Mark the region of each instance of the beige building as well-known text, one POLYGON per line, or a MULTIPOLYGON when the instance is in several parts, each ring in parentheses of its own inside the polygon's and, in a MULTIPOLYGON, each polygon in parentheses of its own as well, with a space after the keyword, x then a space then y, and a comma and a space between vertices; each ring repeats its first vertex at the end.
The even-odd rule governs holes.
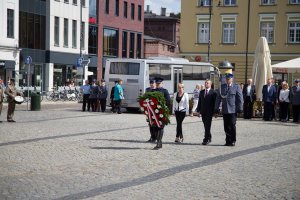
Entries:
MULTIPOLYGON (((234 73, 236 78, 236 82, 242 82, 251 77, 255 50, 258 39, 262 36, 266 37, 268 41, 271 54, 272 64, 292 59, 300 56, 300 0, 203 0, 181 0, 181 20, 180 43, 180 55, 191 60, 197 60, 208 61, 208 51, 209 53, 209 60, 216 66, 222 61, 226 59, 234 65, 234 73), (210 49, 208 44, 209 39, 211 42, 210 49), (208 25, 211 21, 211 26, 208 25)), ((288 74, 280 72, 274 74, 275 79, 288 79, 288 74)))

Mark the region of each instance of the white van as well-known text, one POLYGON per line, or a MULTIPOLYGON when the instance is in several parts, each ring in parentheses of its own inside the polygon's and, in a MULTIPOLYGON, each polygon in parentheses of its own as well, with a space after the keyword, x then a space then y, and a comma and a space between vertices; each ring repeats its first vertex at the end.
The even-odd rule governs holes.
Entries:
MULTIPOLYGON (((122 102, 122 106, 128 109, 135 108, 140 108, 137 99, 138 97, 145 92, 146 88, 149 87, 149 80, 156 77, 164 78, 163 87, 167 89, 171 96, 177 91, 177 84, 182 81, 185 85, 185 92, 192 93, 197 83, 198 84, 204 84, 205 80, 210 78, 210 74, 214 71, 213 64, 201 62, 190 62, 186 59, 180 58, 158 57, 153 57, 146 59, 135 59, 113 58, 106 59, 105 72, 105 80, 109 90, 108 98, 110 95, 111 89, 115 84, 114 82, 119 79, 123 79, 123 86, 125 99, 122 102)), ((108 104, 111 101, 108 99, 108 104)))

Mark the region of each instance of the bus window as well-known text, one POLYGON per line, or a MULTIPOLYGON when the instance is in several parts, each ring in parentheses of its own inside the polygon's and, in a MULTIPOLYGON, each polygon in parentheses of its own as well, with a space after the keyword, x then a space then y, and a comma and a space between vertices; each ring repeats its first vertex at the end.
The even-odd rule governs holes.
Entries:
POLYGON ((210 68, 209 68, 205 66, 187 66, 187 65, 183 67, 183 80, 205 80, 210 78, 210 68))
POLYGON ((171 80, 171 69, 169 65, 163 64, 149 64, 149 78, 152 79, 150 78, 160 77, 164 79, 165 80, 171 80))
POLYGON ((139 75, 140 68, 140 64, 138 63, 134 63, 116 62, 111 62, 110 69, 110 74, 115 74, 132 75, 139 75))

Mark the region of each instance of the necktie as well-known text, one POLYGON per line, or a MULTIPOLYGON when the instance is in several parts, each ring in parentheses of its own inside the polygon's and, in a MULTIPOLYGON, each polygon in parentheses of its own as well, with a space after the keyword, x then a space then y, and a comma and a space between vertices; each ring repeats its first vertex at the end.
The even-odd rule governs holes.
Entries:
POLYGON ((205 98, 207 95, 207 88, 205 91, 205 98))

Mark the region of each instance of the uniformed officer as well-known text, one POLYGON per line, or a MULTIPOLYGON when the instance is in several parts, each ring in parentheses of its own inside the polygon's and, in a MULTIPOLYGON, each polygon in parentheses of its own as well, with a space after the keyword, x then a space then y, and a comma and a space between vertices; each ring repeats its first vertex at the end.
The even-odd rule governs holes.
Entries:
MULTIPOLYGON (((163 78, 157 77, 156 79, 155 77, 156 89, 154 91, 160 92, 164 95, 166 102, 166 104, 170 110, 171 101, 170 100, 170 96, 168 90, 162 87, 163 85, 163 78)), ((158 150, 158 149, 162 148, 162 139, 164 131, 164 125, 162 128, 156 127, 155 126, 155 130, 157 137, 157 144, 154 148, 154 150, 158 150)))
POLYGON ((221 85, 221 87, 217 93, 217 96, 215 106, 215 113, 218 113, 220 104, 222 101, 222 112, 223 116, 224 128, 226 135, 226 142, 225 146, 235 146, 236 138, 236 121, 237 113, 241 113, 243 109, 243 97, 241 89, 239 85, 235 83, 233 83, 233 75, 234 74, 230 73, 225 75, 225 79, 226 77, 225 83, 221 85))
MULTIPOLYGON (((157 136, 156 134, 155 127, 154 127, 149 124, 149 128, 150 132, 151 135, 149 140, 147 141, 150 142, 155 142, 156 140, 156 136, 157 136)), ((146 92, 151 92, 155 90, 156 89, 156 85, 154 81, 154 79, 150 79, 149 83, 150 85, 150 87, 146 88, 146 92)))
POLYGON ((18 92, 14 84, 16 84, 15 83, 14 79, 9 79, 8 85, 7 86, 5 90, 5 94, 7 95, 8 106, 7 117, 7 121, 10 122, 17 122, 13 119, 15 108, 15 103, 14 98, 19 95, 19 96, 23 95, 19 92, 18 92))
POLYGON ((295 85, 291 88, 290 94, 291 98, 291 102, 293 111, 293 122, 298 123, 300 122, 300 79, 297 79, 294 81, 295 85))

